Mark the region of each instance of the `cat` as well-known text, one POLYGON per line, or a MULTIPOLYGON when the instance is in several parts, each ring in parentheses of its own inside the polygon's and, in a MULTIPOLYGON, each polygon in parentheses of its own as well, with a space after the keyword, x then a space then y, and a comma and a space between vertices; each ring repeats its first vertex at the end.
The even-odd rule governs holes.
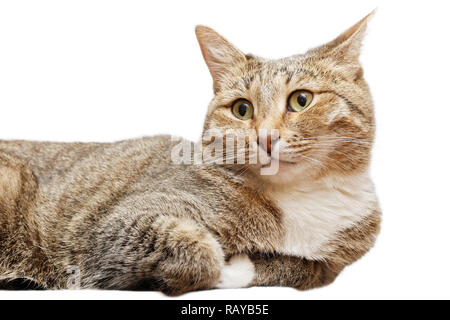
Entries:
MULTIPOLYGON (((219 288, 243 288, 253 286, 284 286, 305 290, 330 284, 344 268, 360 258, 373 246, 380 227, 381 213, 369 170, 375 128, 373 104, 359 59, 361 45, 371 13, 331 42, 298 55, 278 60, 269 60, 242 52, 208 26, 196 26, 196 34, 202 53, 213 79, 214 95, 206 115, 204 130, 277 129, 278 137, 256 137, 258 148, 271 161, 275 159, 272 153, 276 148, 278 168, 274 174, 262 175, 260 170, 268 164, 259 159, 257 163, 193 164, 174 164, 173 149, 186 141, 168 136, 148 137, 114 143, 63 143, 16 141, 0 141, 0 285, 9 289, 19 278, 45 289, 62 289, 70 287, 89 289, 156 290, 171 295, 179 295, 190 291, 219 288)), ((202 152, 208 152, 213 140, 201 139, 202 152)))

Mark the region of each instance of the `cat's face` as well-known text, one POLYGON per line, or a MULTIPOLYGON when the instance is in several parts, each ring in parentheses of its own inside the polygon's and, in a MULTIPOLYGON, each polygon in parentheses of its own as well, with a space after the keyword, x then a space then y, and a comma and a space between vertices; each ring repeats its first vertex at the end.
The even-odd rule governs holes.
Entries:
MULTIPOLYGON (((239 132, 243 129, 256 134, 262 129, 277 129, 279 137, 269 139, 261 136, 258 143, 266 157, 259 158, 258 164, 249 166, 252 170, 265 165, 272 157, 279 161, 279 169, 276 175, 267 178, 282 183, 302 177, 317 177, 331 172, 345 174, 364 169, 368 164, 374 133, 372 100, 358 60, 361 43, 369 15, 333 41, 321 47, 309 51, 305 54, 278 60, 268 60, 250 55, 245 55, 210 28, 199 26, 196 30, 203 54, 213 77, 215 95, 210 105, 204 127, 205 131, 214 128, 229 132, 239 132)), ((256 135, 249 138, 257 140, 256 135)), ((248 143, 242 148, 249 148, 248 143)))

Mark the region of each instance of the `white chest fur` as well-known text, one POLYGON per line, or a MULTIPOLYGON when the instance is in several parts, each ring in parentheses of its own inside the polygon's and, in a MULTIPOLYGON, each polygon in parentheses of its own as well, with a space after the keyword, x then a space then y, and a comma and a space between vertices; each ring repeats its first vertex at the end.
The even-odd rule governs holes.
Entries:
POLYGON ((329 241, 334 239, 340 231, 344 230, 361 220, 365 216, 369 215, 377 205, 377 201, 372 181, 367 173, 351 176, 353 177, 325 179, 307 187, 301 186, 283 190, 277 191, 272 195, 283 212, 283 225, 286 231, 283 243, 278 250, 281 253, 317 260, 323 259, 324 247, 329 241))

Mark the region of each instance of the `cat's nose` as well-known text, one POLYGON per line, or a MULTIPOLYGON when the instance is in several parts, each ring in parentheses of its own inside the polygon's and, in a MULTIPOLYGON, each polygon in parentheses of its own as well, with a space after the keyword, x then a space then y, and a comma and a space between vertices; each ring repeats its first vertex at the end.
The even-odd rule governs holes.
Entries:
POLYGON ((258 136, 257 139, 257 143, 265 150, 266 150, 269 155, 271 154, 272 149, 272 145, 276 143, 279 139, 280 138, 272 138, 271 135, 266 135, 268 136, 258 136))

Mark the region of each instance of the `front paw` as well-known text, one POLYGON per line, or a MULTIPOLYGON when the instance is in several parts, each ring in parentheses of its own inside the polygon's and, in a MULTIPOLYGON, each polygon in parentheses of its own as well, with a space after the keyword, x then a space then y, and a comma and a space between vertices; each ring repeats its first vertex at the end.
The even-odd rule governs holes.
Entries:
POLYGON ((222 268, 219 282, 216 287, 220 289, 239 288, 243 288, 248 287, 253 280, 255 276, 255 269, 254 265, 247 255, 237 255, 232 257, 226 265, 222 268))

